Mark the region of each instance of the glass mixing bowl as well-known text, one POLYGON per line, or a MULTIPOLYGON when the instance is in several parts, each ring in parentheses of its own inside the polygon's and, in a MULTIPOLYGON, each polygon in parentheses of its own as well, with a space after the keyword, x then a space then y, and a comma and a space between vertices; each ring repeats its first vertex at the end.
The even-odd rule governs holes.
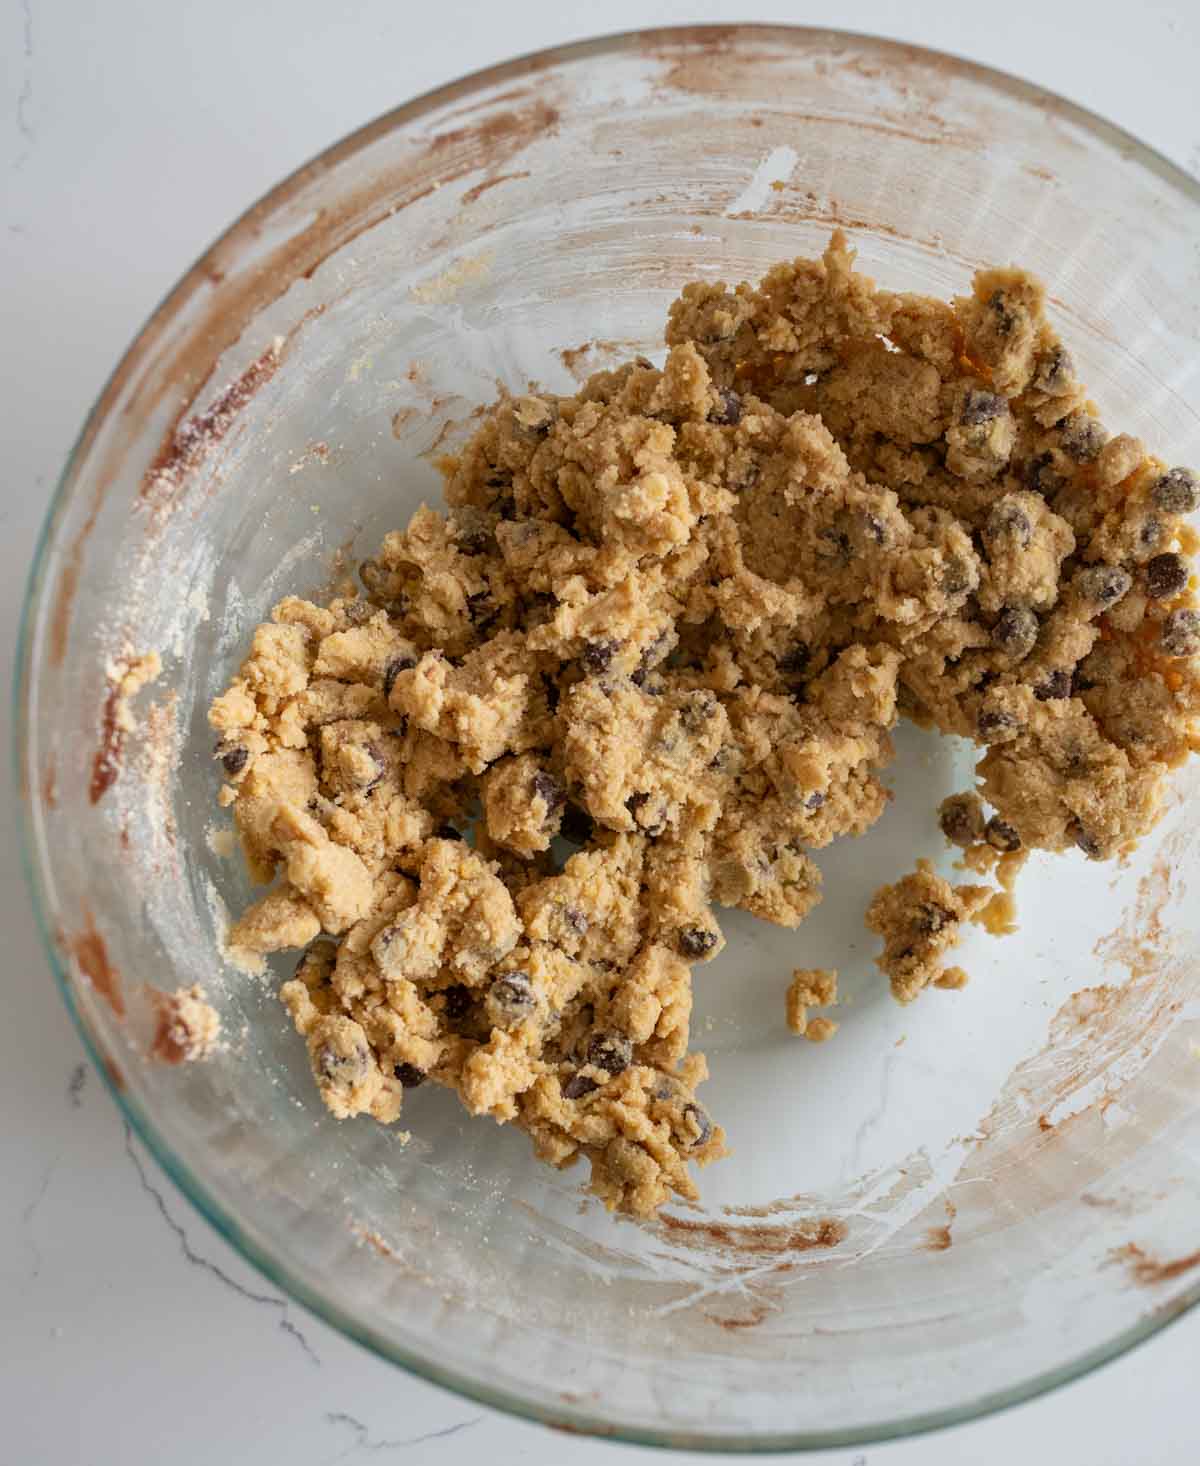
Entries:
POLYGON ((582 1170, 557 1174, 535 1164, 522 1134, 465 1116, 450 1095, 427 1086, 405 1101, 406 1145, 372 1121, 338 1123, 322 1110, 271 982, 223 966, 221 926, 250 894, 239 860, 229 857, 204 711, 273 601, 290 591, 315 593, 440 487, 430 459, 468 433, 476 405, 533 381, 558 391, 623 355, 660 352, 665 306, 687 280, 755 278, 776 259, 821 251, 832 224, 845 226, 866 270, 891 287, 960 293, 978 263, 1020 261, 1046 280, 1055 317, 1110 424, 1140 434, 1173 462, 1199 458, 1200 189, 1119 130, 1023 83, 939 55, 833 32, 741 27, 626 35, 523 58, 427 95, 342 141, 255 205, 190 271, 143 329, 88 419, 53 504, 31 580, 20 660, 19 760, 30 878, 49 953, 67 1002, 125 1114, 178 1184, 229 1240, 291 1295, 386 1358, 490 1404, 579 1430, 694 1448, 793 1448, 879 1439, 974 1416, 1065 1381, 1149 1335, 1200 1297, 1200 905, 1187 894, 1200 865, 1199 764, 1180 771, 1165 819, 1135 855, 1111 867, 1035 856, 1019 887, 1019 932, 998 940, 973 931, 962 958, 972 986, 898 1008, 875 972, 861 914, 872 890, 925 854, 947 867, 934 807, 971 777, 968 747, 902 727, 891 811, 871 835, 821 852, 827 900, 796 934, 732 914, 727 952, 698 975, 694 1032, 714 1071, 705 1097, 728 1129, 734 1155, 702 1175, 703 1201, 648 1226, 609 1216, 581 1190, 582 1170), (229 1047, 207 1064, 173 1066, 157 1034, 161 991, 201 982, 221 1011, 229 1047), (836 1042, 816 1048, 786 1034, 782 993, 793 965, 838 965, 848 997, 836 1042), (125 730, 105 666, 126 651, 160 650, 164 669, 125 730))

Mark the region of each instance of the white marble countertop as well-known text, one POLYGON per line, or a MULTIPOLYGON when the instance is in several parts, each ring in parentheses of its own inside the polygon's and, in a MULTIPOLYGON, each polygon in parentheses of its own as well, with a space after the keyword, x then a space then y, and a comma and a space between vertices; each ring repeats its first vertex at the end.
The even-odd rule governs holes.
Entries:
MULTIPOLYGON (((335 5, 304 0, 210 0, 202 6, 147 0, 7 0, 0 18, 0 206, 0 464, 0 618, 9 665, 26 569, 52 486, 90 402, 139 324, 205 244, 264 189, 324 145, 409 96, 503 57, 588 34, 642 24, 747 18, 838 24, 941 47, 1024 75, 1101 112, 1200 173, 1200 11, 1188 0, 1147 0, 1135 9, 1088 0, 823 5, 814 0, 608 0, 516 0, 512 6, 445 0, 427 9, 402 0, 335 5)), ((572 1438, 503 1417, 381 1363, 280 1297, 209 1229, 133 1141, 84 1059, 35 939, 12 833, 0 849, 0 925, 8 955, 8 1002, 0 1045, 0 1460, 22 1466, 136 1466, 142 1462, 309 1466, 345 1461, 589 1463, 652 1458, 650 1452, 572 1438)), ((1057 1394, 979 1423, 916 1440, 813 1458, 869 1466, 998 1466, 1019 1458, 1063 1466, 1164 1466, 1200 1456, 1200 1415, 1193 1407, 1200 1310, 1125 1358, 1057 1394)), ((12 795, 5 781, 0 825, 13 831, 12 795)))

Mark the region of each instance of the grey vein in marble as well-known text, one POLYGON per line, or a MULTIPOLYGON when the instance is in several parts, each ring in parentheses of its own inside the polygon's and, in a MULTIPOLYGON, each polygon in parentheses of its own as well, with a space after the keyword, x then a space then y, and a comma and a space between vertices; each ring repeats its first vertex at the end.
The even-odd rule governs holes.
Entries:
POLYGON ((35 1279, 40 1276, 43 1262, 43 1255, 37 1241, 33 1223, 35 1216, 47 1193, 51 1179, 59 1163, 61 1156, 56 1156, 45 1168, 37 1191, 21 1212, 21 1221, 26 1233, 26 1240, 33 1255, 34 1263, 30 1276, 35 1279))
POLYGON ((885 1060, 880 1077, 880 1087, 878 1104, 875 1110, 864 1119, 856 1131, 848 1172, 850 1176, 861 1174, 862 1168, 861 1156, 869 1135, 883 1119, 888 1110, 890 1099, 889 1093, 893 1069, 898 1058, 898 1054, 892 1053, 885 1060))
POLYGON ((376 1440, 372 1438, 366 1425, 361 1421, 347 1412, 326 1412, 325 1419, 328 1424, 346 1427, 354 1432, 356 1439, 348 1448, 332 1460, 339 1461, 359 1451, 374 1452, 397 1450, 452 1436, 480 1423, 484 1417, 477 1417, 410 1438, 376 1440))
POLYGON ((31 0, 22 0, 21 9, 23 59, 25 63, 21 89, 17 99, 15 118, 18 133, 27 146, 17 161, 16 168, 23 166, 36 139, 35 129, 30 116, 33 102, 33 21, 31 0))
POLYGON ((161 1193, 151 1182, 144 1163, 134 1147, 131 1129, 127 1122, 124 1126, 124 1149, 135 1169, 142 1189, 154 1202, 161 1217, 178 1240, 182 1254, 188 1262, 206 1271, 240 1296, 251 1302, 281 1310, 278 1326, 285 1333, 294 1338, 314 1365, 320 1366, 321 1361, 304 1335, 290 1318, 288 1301, 273 1295, 256 1293, 233 1278, 217 1265, 194 1250, 183 1227, 171 1216, 161 1193))

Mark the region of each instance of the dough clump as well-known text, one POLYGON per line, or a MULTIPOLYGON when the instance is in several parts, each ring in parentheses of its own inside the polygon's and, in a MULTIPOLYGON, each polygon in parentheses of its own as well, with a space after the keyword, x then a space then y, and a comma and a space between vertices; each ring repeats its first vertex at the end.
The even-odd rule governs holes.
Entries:
MULTIPOLYGON (((224 788, 250 874, 270 888, 231 928, 229 948, 247 967, 288 946, 305 954, 281 995, 306 1044, 321 1097, 335 1115, 397 1119, 405 1091, 429 1080, 454 1089, 469 1112, 520 1126, 549 1165, 589 1160, 592 1188, 611 1208, 647 1217, 669 1196, 697 1195, 690 1169, 725 1153, 724 1134, 696 1096, 707 1065, 689 1046, 692 966, 721 952, 720 906, 796 928, 822 896, 816 854, 836 838, 864 834, 888 807, 883 774, 899 716, 979 746, 979 789, 946 801, 941 828, 984 871, 1036 849, 1108 859, 1153 825, 1167 775, 1196 748, 1200 619, 1190 588, 1197 476, 1154 458, 1137 439, 1106 432, 1045 312, 1042 286, 1020 269, 985 269, 953 303, 876 289, 838 231, 821 259, 777 264, 757 286, 691 283, 669 309, 664 366, 640 358, 594 376, 573 396, 503 396, 461 452, 442 461, 446 506, 421 508, 359 567, 362 588, 320 605, 288 596, 256 632, 239 673, 210 709, 224 788)), ((924 862, 875 895, 865 919, 885 944, 879 965, 900 1002, 967 981, 946 955, 991 888, 947 883, 924 862)), ((836 1001, 836 973, 798 968, 786 1004, 792 1030, 822 1040, 837 1026, 807 1009, 836 1001)))

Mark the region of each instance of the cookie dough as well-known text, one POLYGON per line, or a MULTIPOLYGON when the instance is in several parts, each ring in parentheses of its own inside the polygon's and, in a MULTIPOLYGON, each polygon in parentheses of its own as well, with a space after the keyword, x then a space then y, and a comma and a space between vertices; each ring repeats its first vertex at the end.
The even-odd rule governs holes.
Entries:
POLYGON ((221 1019, 201 986, 195 984, 189 988, 180 988, 171 993, 153 989, 152 995, 157 1011, 157 1025, 152 1047, 154 1057, 171 1064, 199 1061, 210 1057, 219 1045, 221 1034, 221 1019))
POLYGON ((825 1017, 810 1018, 808 1012, 809 1007, 829 1006, 837 1003, 837 971, 828 969, 795 969, 786 997, 786 1014, 788 1027, 795 1034, 816 1043, 825 1042, 837 1032, 837 1023, 825 1017))
MULTIPOLYGON (((442 460, 446 507, 423 507, 360 567, 362 590, 320 606, 289 596, 256 631, 241 671, 210 709, 223 786, 251 875, 270 887, 230 930, 230 951, 250 968, 281 947, 306 949, 283 994, 331 1112, 395 1121, 406 1090, 428 1081, 452 1088, 470 1112, 520 1126, 549 1165, 589 1160, 592 1189, 615 1209, 649 1216, 669 1194, 696 1196, 690 1169, 724 1153, 723 1133, 697 1097, 706 1062, 689 1050, 690 968, 722 950, 717 907, 736 907, 795 928, 822 896, 816 854, 837 837, 862 835, 886 810, 890 731, 900 716, 979 745, 979 786, 942 806, 941 827, 977 872, 1009 872, 1034 848, 1105 860, 1151 828, 1168 772, 1196 748, 1200 630, 1189 561, 1200 481, 1105 428, 1045 315, 1043 287, 1020 269, 988 269, 953 303, 875 289, 838 231, 821 259, 778 264, 758 285, 689 284, 669 310, 663 367, 642 358, 594 376, 573 396, 503 396, 460 453, 442 460)), ((865 919, 885 944, 879 964, 899 1001, 967 981, 946 959, 966 920, 990 910, 991 886, 947 883, 924 861, 873 899, 865 919)), ((791 1027, 813 1039, 836 1026, 806 1010, 835 1000, 834 974, 799 968, 787 1000, 791 1027)))

